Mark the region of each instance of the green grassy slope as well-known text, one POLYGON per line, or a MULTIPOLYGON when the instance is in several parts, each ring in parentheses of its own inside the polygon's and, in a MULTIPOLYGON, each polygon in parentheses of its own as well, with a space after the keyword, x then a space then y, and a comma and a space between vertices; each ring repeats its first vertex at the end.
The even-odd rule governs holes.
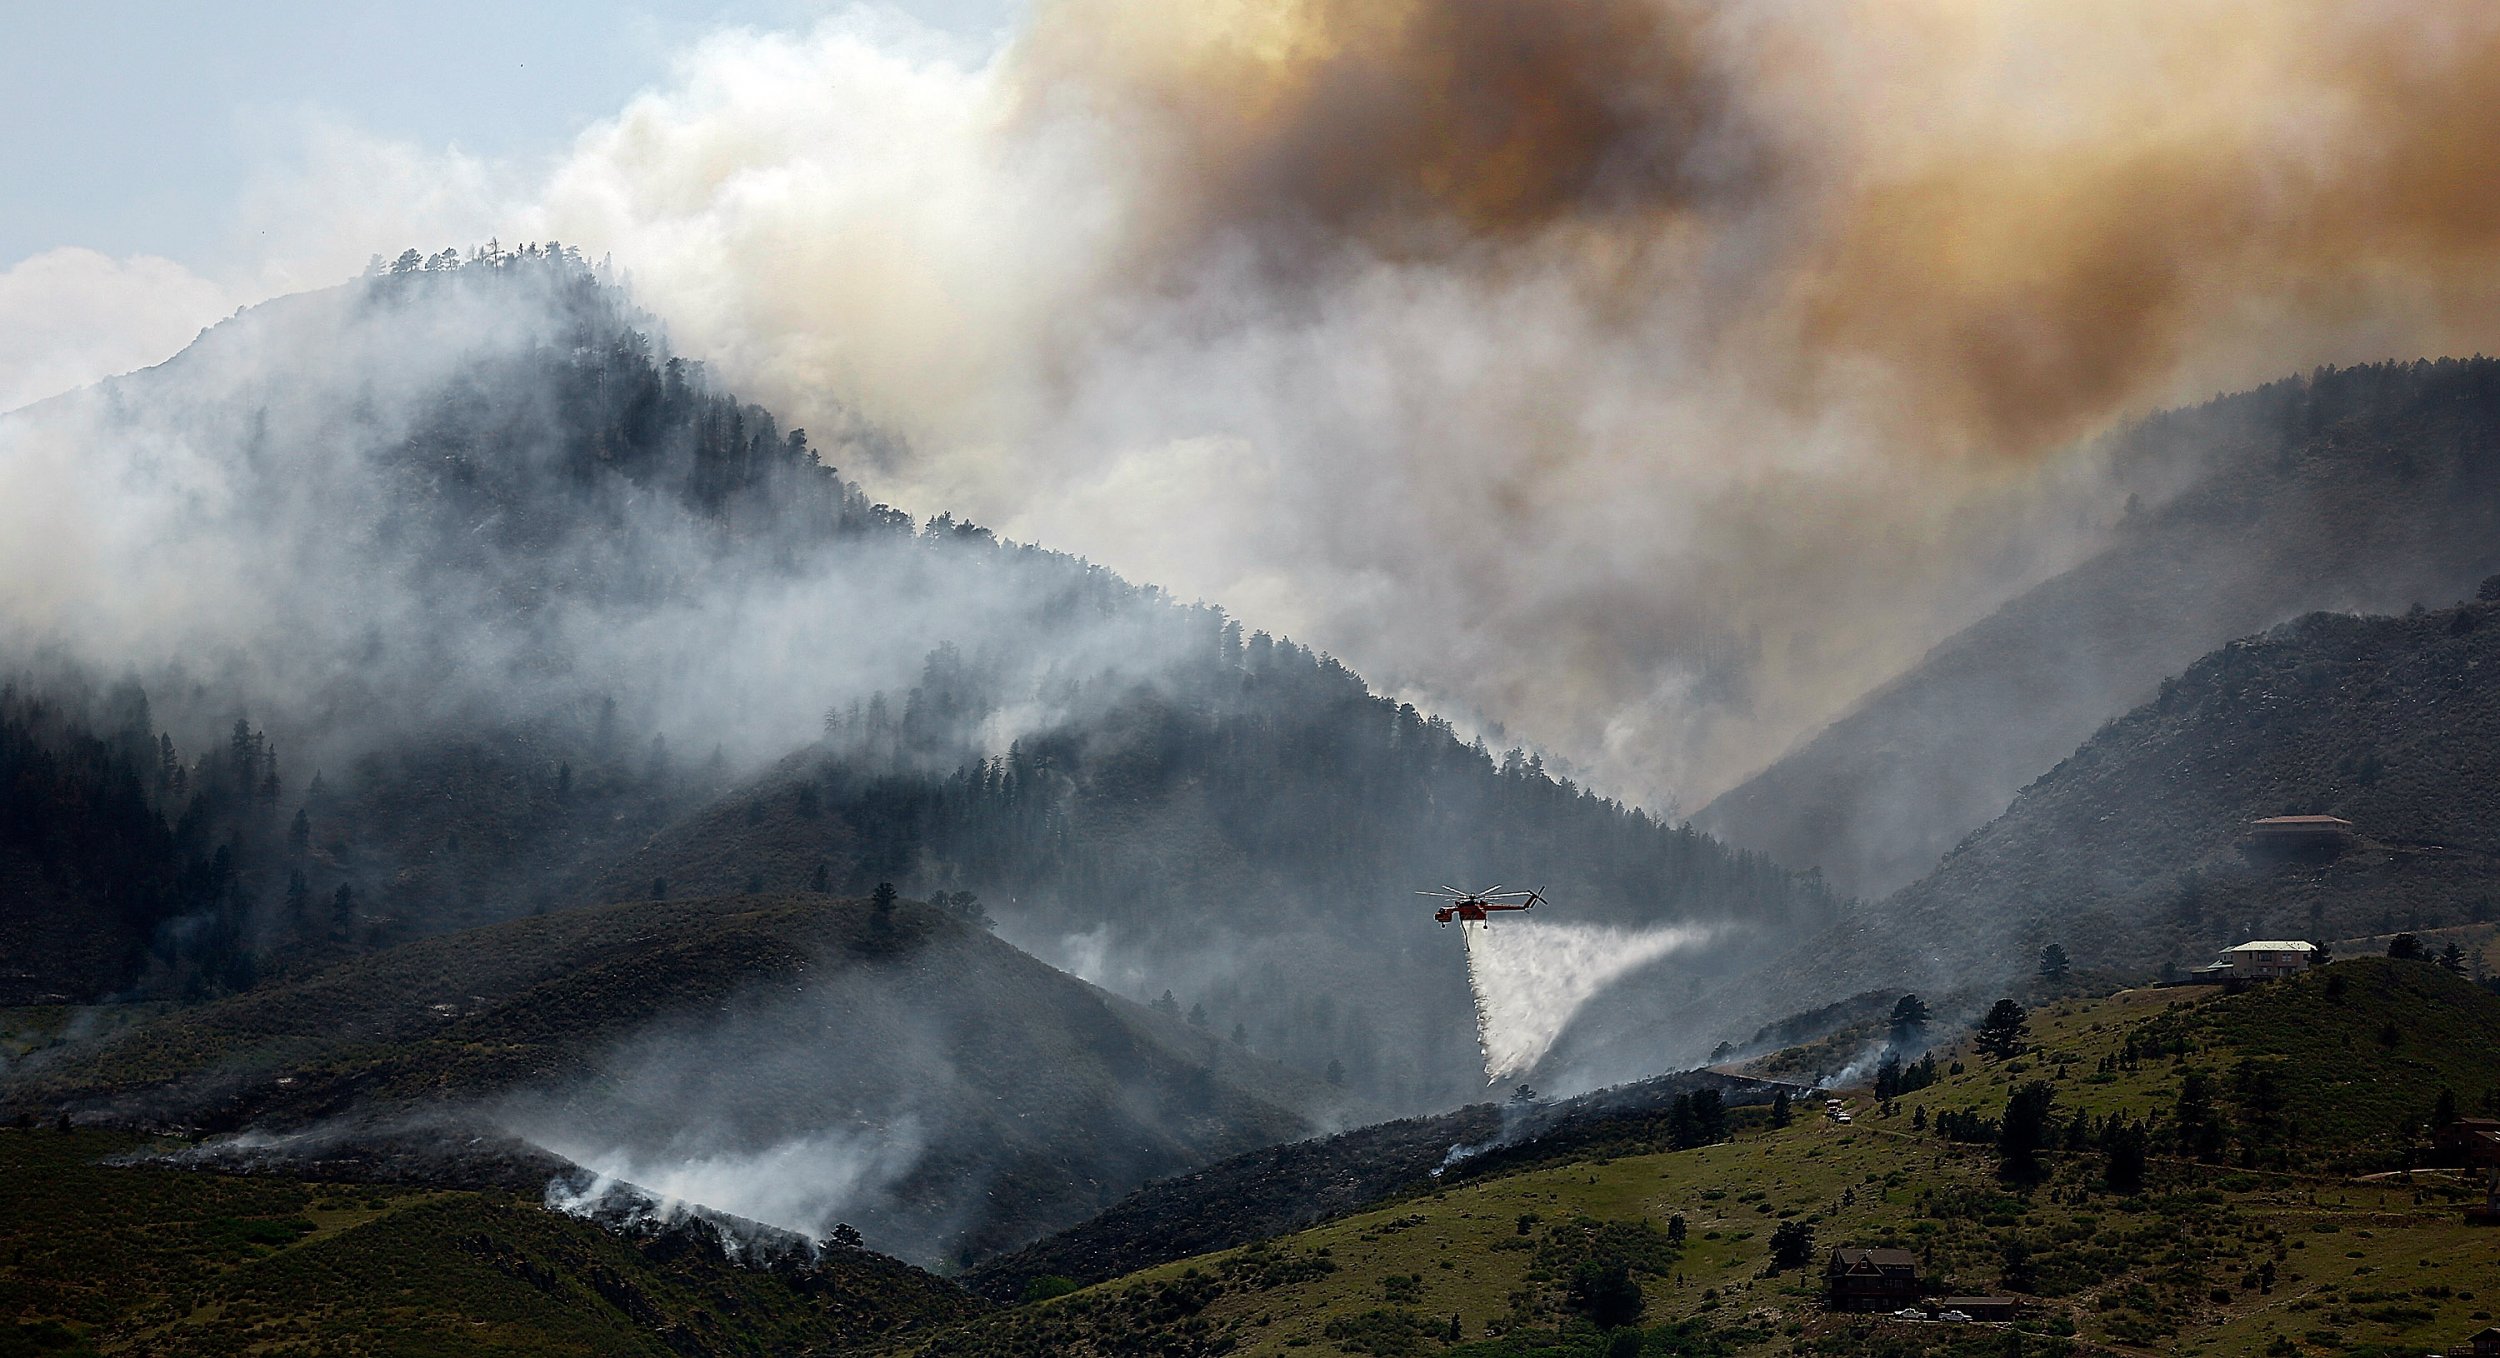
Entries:
POLYGON ((701 1136, 703 1152, 753 1154, 829 1132, 907 1149, 908 1167, 852 1219, 876 1241, 931 1259, 986 1253, 1082 1218, 1138 1183, 1253 1146, 1297 1138, 1344 1109, 1334 1095, 1183 1024, 1090 988, 939 912, 904 903, 882 927, 866 903, 803 896, 637 904, 569 912, 403 945, 298 981, 168 1015, 20 1068, 4 1088, 15 1107, 114 1121, 283 1130, 348 1115, 374 1121, 414 1113, 541 1138, 543 1133, 682 1159, 685 1136, 701 1136))
POLYGON ((2008 1063, 1948 1049, 1964 1068, 1884 1109, 1861 1090, 1845 1091, 1857 1120, 1842 1126, 1803 1109, 1785 1130, 1749 1120, 1732 1143, 1679 1153, 1597 1158, 1432 1192, 1251 1248, 1182 1261, 901 1346, 924 1355, 1196 1353, 1279 1354, 2008 1354, 2311 1354, 2418 1351, 2463 1339, 2500 1308, 2500 1232, 2462 1225, 2467 1186, 2453 1173, 2384 1174, 2443 1085, 2479 1078, 2457 1091, 2469 1108, 2500 1081, 2487 1059, 2500 999, 2420 965, 2372 959, 2340 963, 2291 984, 2232 997, 2195 987, 2055 1003, 2033 1014, 2032 1050, 2008 1063), (2028 1258, 2020 1339, 1998 1326, 1957 1327, 1826 1315, 1817 1277, 1765 1272, 1771 1233, 1789 1221, 1813 1226, 1818 1245, 1897 1245, 1915 1251, 1938 1289, 1992 1293, 2006 1287, 2011 1244, 2028 1258), (2056 1146, 2080 1113, 2094 1129, 2112 1115, 2150 1125, 2151 1155, 2143 1192, 2113 1193, 2098 1149, 2050 1150, 2037 1181, 2008 1182, 1994 1145, 1948 1142, 1933 1130, 1939 1113, 2002 1114, 2011 1090, 2037 1079, 2049 1083, 2056 1146), (1582 1320, 1569 1299, 1577 1262, 1609 1254, 1624 1261, 1644 1292, 1646 1336, 1635 1346, 1582 1320), (2178 1099, 2192 1071, 2219 1088, 2223 1134, 2207 1160, 2178 1138, 2178 1099), (2304 1127, 2287 1148, 2232 1080, 2244 1060, 2270 1065, 2304 1127), (2355 1069, 2349 1042, 2370 1043, 2392 1021, 2424 1055, 2355 1069), (1685 1222, 1681 1249, 1665 1242, 1675 1217, 1685 1222), (2377 1089, 2368 1101, 2349 1096, 2361 1078, 2377 1089))
POLYGON ((695 1235, 653 1233, 635 1242, 505 1195, 313 1184, 102 1162, 144 1148, 137 1140, 106 1132, 0 1131, 0 1353, 523 1355, 725 1355, 834 1351, 904 1327, 960 1318, 982 1304, 935 1278, 867 1251, 830 1251, 815 1263, 768 1270, 735 1267, 695 1235))

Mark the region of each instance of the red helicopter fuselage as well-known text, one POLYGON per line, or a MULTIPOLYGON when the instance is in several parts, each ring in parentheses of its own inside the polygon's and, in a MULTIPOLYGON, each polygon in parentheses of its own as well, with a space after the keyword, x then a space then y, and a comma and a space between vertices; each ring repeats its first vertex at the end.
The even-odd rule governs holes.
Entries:
POLYGON ((1462 899, 1435 910, 1434 917, 1438 923, 1445 925, 1455 920, 1470 922, 1484 922, 1490 912, 1527 910, 1530 903, 1504 904, 1462 899))

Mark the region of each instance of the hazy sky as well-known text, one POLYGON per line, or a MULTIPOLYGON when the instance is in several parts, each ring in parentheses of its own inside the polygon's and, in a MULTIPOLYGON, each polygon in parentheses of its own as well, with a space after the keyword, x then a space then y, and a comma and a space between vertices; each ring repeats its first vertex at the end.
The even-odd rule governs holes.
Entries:
MULTIPOLYGON (((801 27, 838 6, 825 0, 524 0, 360 0, 346 4, 264 0, 238 5, 189 0, 5 0, 0 14, 0 269, 50 248, 87 247, 111 256, 162 255, 199 270, 248 262, 256 252, 242 206, 255 187, 299 163, 313 130, 329 128, 502 161, 554 157, 577 133, 667 76, 672 55, 701 35, 729 27, 801 27)), ((1020 0, 895 0, 891 8, 974 38, 999 32, 1020 7, 1020 0)))

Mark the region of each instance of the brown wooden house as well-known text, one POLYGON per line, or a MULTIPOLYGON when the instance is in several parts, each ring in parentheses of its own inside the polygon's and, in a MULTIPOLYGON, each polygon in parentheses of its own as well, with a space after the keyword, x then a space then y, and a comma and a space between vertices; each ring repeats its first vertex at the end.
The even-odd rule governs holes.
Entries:
POLYGON ((2433 1130, 2431 1137, 2433 1153, 2439 1164, 2462 1167, 2500 1167, 2500 1118, 2467 1117, 2433 1130))
POLYGON ((1921 1287, 1916 1256, 1903 1249, 1837 1247, 1831 1251, 1826 1274, 1829 1307, 1836 1311, 1878 1312, 1895 1310, 1917 1304, 1921 1287))

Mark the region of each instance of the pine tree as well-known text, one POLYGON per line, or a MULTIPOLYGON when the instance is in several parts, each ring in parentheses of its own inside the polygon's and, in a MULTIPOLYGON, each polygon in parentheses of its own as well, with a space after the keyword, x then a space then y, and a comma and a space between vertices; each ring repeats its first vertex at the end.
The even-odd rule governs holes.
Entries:
POLYGON ((1982 1052, 2000 1059, 2010 1059, 2023 1051, 2023 1038, 2027 1029, 2027 1012, 2015 1000, 2004 998, 1996 1002, 1980 1024, 1976 1044, 1982 1052))
POLYGON ((2037 1176, 2039 1169, 2038 1154, 2049 1141, 2049 1116, 2054 1096, 2054 1088, 2045 1081, 2034 1081, 2024 1085, 2010 1096, 1998 1137, 2003 1172, 2008 1179, 2027 1181, 2037 1176))
POLYGON ((1780 1223, 1774 1230, 1770 1243, 1770 1264, 1773 1274, 1788 1268, 1805 1268, 1811 1264, 1814 1251, 1815 1227, 1794 1219, 1780 1223))

